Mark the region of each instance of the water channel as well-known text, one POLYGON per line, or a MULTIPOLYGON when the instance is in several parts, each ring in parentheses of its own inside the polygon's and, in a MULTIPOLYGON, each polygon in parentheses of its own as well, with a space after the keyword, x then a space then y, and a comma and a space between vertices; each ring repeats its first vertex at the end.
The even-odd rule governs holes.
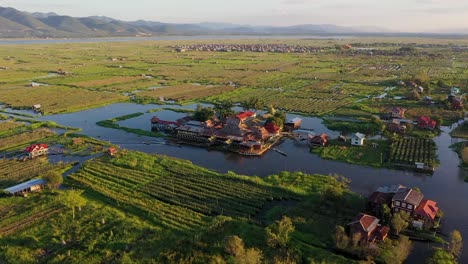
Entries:
MULTIPOLYGON (((178 147, 164 144, 164 140, 157 138, 146 137, 128 133, 118 130, 100 127, 96 125, 97 121, 108 119, 137 112, 142 112, 161 107, 157 105, 143 105, 128 103, 120 103, 74 113, 37 117, 41 120, 51 120, 63 125, 81 128, 83 134, 120 145, 122 148, 166 155, 189 160, 198 165, 222 172, 233 171, 239 174, 265 176, 285 170, 324 174, 339 174, 351 179, 350 188, 361 195, 367 195, 380 186, 396 184, 402 184, 411 187, 419 187, 426 197, 436 201, 445 213, 442 232, 447 234, 454 229, 459 229, 464 238, 468 238, 468 212, 467 208, 468 194, 468 184, 464 182, 465 172, 459 168, 460 159, 455 152, 448 147, 459 140, 449 136, 450 127, 442 127, 442 133, 434 139, 438 147, 438 157, 440 161, 440 166, 433 175, 422 174, 414 172, 366 167, 321 159, 316 155, 310 154, 306 144, 291 140, 287 140, 277 147, 288 155, 286 157, 273 151, 269 151, 261 157, 248 157, 217 151, 209 151, 203 148, 188 146, 178 147)), ((185 115, 171 111, 164 110, 119 122, 123 126, 150 130, 150 117, 156 115, 164 119, 173 120, 185 115)), ((416 243, 415 248, 407 263, 423 263, 433 244, 416 243)), ((338 132, 328 130, 322 123, 321 118, 303 117, 303 127, 312 128, 318 133, 324 132, 333 137, 338 135, 338 132)), ((468 263, 468 249, 464 251, 459 263, 468 263)), ((195 105, 188 106, 172 106, 170 107, 193 109, 195 105)))

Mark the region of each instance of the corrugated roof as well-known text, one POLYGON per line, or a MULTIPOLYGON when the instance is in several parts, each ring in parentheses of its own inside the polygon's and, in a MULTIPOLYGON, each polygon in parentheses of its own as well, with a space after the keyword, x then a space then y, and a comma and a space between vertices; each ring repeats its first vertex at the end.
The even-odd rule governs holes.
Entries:
POLYGON ((408 189, 400 189, 395 195, 392 200, 403 201, 407 203, 414 204, 412 205, 418 206, 421 202, 424 196, 424 195, 419 192, 412 189, 406 188, 408 189))
POLYGON ((29 181, 10 187, 3 190, 5 191, 12 194, 22 191, 23 191, 33 186, 40 185, 45 185, 46 183, 46 181, 42 179, 34 179, 29 181))
POLYGON ((354 136, 360 139, 366 138, 365 137, 365 135, 361 133, 358 132, 354 134, 354 136))
POLYGON ((417 208, 416 210, 416 214, 434 220, 439 209, 436 202, 431 200, 423 200, 417 208))

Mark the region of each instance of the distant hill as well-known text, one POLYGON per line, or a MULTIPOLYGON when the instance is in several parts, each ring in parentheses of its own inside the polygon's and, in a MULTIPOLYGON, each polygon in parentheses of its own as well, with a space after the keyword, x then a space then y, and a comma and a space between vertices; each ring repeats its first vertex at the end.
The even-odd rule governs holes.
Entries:
MULTIPOLYGON (((42 13, 38 12, 30 13, 17 10, 13 8, 5 7, 0 7, 0 38, 21 38, 30 37, 43 38, 48 37, 52 38, 63 37, 102 37, 125 36, 146 36, 169 35, 317 35, 382 34, 386 34, 390 32, 382 28, 365 26, 361 27, 346 27, 327 24, 323 24, 315 25, 311 24, 290 26, 285 27, 263 26, 240 25, 225 23, 214 23, 208 22, 193 24, 187 24, 167 23, 141 20, 129 22, 115 19, 103 16, 94 16, 78 18, 69 16, 65 16, 54 13, 42 13)), ((460 33, 468 33, 465 30, 460 33)))

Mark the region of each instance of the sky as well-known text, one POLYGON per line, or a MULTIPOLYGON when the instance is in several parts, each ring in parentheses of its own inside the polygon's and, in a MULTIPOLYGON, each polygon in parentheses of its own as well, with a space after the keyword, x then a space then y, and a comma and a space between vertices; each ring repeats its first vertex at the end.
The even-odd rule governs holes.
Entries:
POLYGON ((378 27, 401 32, 441 32, 447 30, 468 30, 468 0, 324 0, 231 0, 227 1, 219 0, 133 0, 129 1, 117 0, 0 0, 0 6, 11 7, 24 11, 33 12, 53 12, 63 15, 79 17, 96 15, 105 16, 128 21, 143 19, 153 21, 180 23, 218 22, 239 24, 285 26, 303 24, 333 24, 343 26, 365 26, 378 27))

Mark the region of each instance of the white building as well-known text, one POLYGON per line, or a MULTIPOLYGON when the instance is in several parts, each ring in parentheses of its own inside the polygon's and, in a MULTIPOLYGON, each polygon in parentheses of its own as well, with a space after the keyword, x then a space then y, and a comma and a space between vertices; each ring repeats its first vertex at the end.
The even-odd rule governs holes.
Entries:
POLYGON ((358 146, 362 146, 364 145, 365 135, 361 133, 358 132, 354 134, 353 135, 351 139, 351 144, 354 145, 358 146))

